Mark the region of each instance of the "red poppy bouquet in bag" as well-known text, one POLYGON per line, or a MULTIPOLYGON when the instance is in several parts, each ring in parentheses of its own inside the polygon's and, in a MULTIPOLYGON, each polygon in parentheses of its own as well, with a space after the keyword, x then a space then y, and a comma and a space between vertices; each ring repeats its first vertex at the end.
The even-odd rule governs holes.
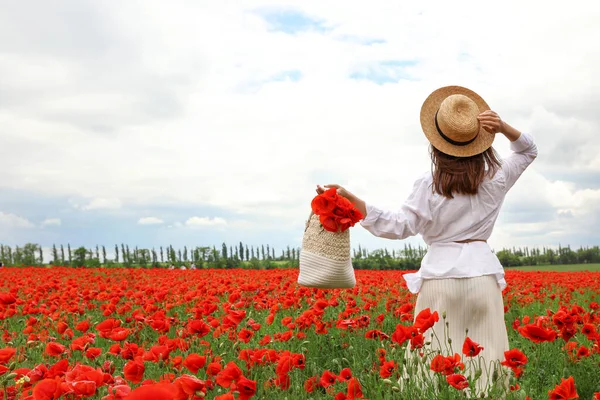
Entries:
POLYGON ((311 205, 312 210, 315 215, 319 216, 319 220, 324 229, 330 232, 343 232, 352 227, 359 221, 364 218, 361 212, 346 198, 337 194, 337 188, 331 188, 318 195, 312 200, 311 205))
POLYGON ((331 188, 315 197, 311 203, 312 211, 304 233, 300 258, 298 283, 303 286, 318 288, 350 288, 355 286, 356 282, 354 271, 351 261, 349 228, 353 226, 363 218, 362 213, 347 199, 337 194, 337 189, 331 188))

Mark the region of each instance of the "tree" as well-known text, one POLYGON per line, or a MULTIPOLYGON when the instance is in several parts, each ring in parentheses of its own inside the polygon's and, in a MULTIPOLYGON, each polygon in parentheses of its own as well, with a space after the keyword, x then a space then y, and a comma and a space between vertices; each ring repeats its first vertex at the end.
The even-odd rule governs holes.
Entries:
POLYGON ((39 245, 31 243, 27 243, 21 248, 16 247, 19 251, 17 252, 19 260, 18 260, 17 264, 24 264, 28 266, 38 265, 39 258, 36 254, 41 248, 39 245))
POLYGON ((183 259, 186 263, 188 260, 188 253, 187 246, 184 246, 183 257, 183 259))
POLYGON ((246 261, 249 261, 250 259, 250 255, 249 250, 247 244, 245 247, 245 257, 246 261))
POLYGON ((160 259, 162 264, 164 261, 163 252, 163 248, 164 247, 160 246, 160 259))
POLYGON ((222 250, 221 255, 224 259, 228 259, 228 249, 226 244, 224 243, 222 243, 222 250))
POLYGON ((53 257, 52 263, 55 264, 59 264, 60 262, 58 255, 58 251, 55 244, 53 244, 52 253, 52 259, 53 257))
POLYGON ((44 264, 43 251, 41 246, 39 246, 39 264, 42 265, 44 264))
POLYGON ((243 261, 244 259, 244 247, 241 241, 240 240, 239 246, 239 250, 240 260, 243 261))
POLYGON ((119 263, 119 249, 118 245, 115 245, 115 262, 118 263, 119 263))
POLYGON ((61 243, 60 247, 61 257, 61 265, 65 265, 65 254, 63 245, 61 243))
POLYGON ((82 247, 77 248, 74 252, 75 258, 75 266, 77 267, 81 267, 85 266, 86 258, 88 252, 86 248, 82 246, 82 247))
POLYGON ((169 255, 169 260, 171 264, 175 264, 177 262, 176 257, 176 253, 172 245, 169 245, 168 253, 169 255))
POLYGON ((104 244, 102 247, 103 260, 103 264, 106 264, 107 262, 106 250, 104 244))

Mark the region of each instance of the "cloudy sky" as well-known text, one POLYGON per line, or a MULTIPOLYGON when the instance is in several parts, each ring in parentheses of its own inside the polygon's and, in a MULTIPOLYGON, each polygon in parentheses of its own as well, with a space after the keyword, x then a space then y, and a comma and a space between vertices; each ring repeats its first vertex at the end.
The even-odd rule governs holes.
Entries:
MULTIPOLYGON (((122 243, 140 247, 214 245, 243 242, 250 245, 299 246, 315 184, 338 183, 380 207, 399 208, 417 178, 430 168, 427 144, 419 124, 419 108, 430 91, 445 85, 463 85, 476 91, 510 124, 535 136, 540 155, 509 194, 491 241, 491 246, 600 245, 600 79, 596 78, 600 67, 600 5, 596 2, 508 1, 492 3, 477 1, 324 1, 320 0, 154 1, 0 1, 0 243, 12 245, 29 243, 95 246, 122 243)), ((358 226, 352 230, 353 246, 399 248, 405 243, 375 238, 358 226)), ((503 156, 509 152, 506 138, 497 137, 494 145, 503 156)), ((419 237, 407 242, 422 243, 419 237)))

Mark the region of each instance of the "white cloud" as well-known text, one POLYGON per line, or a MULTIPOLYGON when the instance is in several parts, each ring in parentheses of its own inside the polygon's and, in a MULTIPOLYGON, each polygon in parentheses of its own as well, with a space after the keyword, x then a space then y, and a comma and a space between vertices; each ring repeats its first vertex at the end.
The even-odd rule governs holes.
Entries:
POLYGON ((29 228, 33 228, 34 224, 25 218, 19 216, 11 213, 5 213, 0 211, 0 229, 4 229, 8 230, 10 229, 29 228))
POLYGON ((207 217, 197 217, 195 216, 190 218, 185 222, 185 226, 194 228, 213 227, 221 227, 227 224, 226 220, 222 218, 218 217, 211 218, 207 217))
POLYGON ((162 224, 165 222, 161 219, 156 217, 144 217, 139 219, 138 224, 143 225, 157 225, 162 224))
POLYGON ((61 222, 62 223, 60 218, 47 218, 49 219, 45 219, 41 224, 42 227, 51 226, 61 226, 61 222))
POLYGON ((119 199, 115 198, 96 198, 92 200, 87 204, 81 207, 81 209, 86 211, 93 210, 113 210, 122 208, 122 203, 119 199))
MULTIPOLYGON (((32 16, 25 5, 0 10, 0 90, 3 95, 0 147, 16 149, 3 156, 4 171, 0 187, 70 198, 94 199, 76 207, 83 210, 112 210, 127 207, 161 205, 223 208, 230 212, 277 221, 285 229, 303 226, 316 183, 340 183, 369 201, 385 207, 398 207, 408 194, 415 179, 430 168, 426 142, 419 125, 419 108, 426 96, 440 85, 459 84, 476 89, 512 126, 535 133, 541 154, 524 177, 538 175, 540 195, 535 197, 524 186, 511 192, 506 204, 542 200, 553 208, 591 216, 594 196, 585 192, 599 187, 576 187, 579 174, 600 175, 600 119, 594 109, 600 100, 600 82, 594 78, 600 66, 600 53, 591 51, 600 32, 595 18, 600 5, 590 2, 584 7, 552 7, 546 2, 509 0, 493 10, 494 21, 511 21, 511 29, 490 29, 489 10, 476 1, 395 2, 373 0, 368 7, 357 0, 346 1, 343 8, 333 1, 244 0, 235 7, 225 2, 148 2, 108 5, 101 10, 76 0, 65 6, 84 21, 75 32, 60 6, 38 5, 40 17, 32 16), (303 32, 293 35, 271 30, 256 10, 268 8, 298 10, 322 22, 329 30, 303 32), (353 73, 386 73, 382 61, 413 61, 397 75, 411 78, 384 84, 350 78, 353 73), (297 71, 298 80, 269 80, 285 71, 297 71), (374 45, 362 45, 368 41, 342 38, 374 38, 374 45), (553 177, 557 172, 572 174, 570 179, 553 177)), ((576 221, 562 221, 562 238, 573 237, 580 229, 576 221)), ((226 221, 195 217, 190 226, 224 226, 226 221)), ((505 154, 509 144, 499 137, 496 146, 505 154)), ((505 235, 502 243, 516 243, 523 239, 505 235)), ((549 233, 546 240, 553 245, 557 238, 549 233)), ((507 224, 498 231, 513 229, 507 224)))

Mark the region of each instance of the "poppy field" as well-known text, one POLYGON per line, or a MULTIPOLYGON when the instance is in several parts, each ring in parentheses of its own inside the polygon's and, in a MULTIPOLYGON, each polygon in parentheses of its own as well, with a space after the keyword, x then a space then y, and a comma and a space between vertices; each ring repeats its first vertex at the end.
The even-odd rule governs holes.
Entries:
MULTIPOLYGON (((463 343, 448 343, 448 352, 439 355, 428 348, 430 340, 445 340, 428 336, 428 328, 445 317, 443 310, 426 310, 414 316, 415 295, 408 292, 401 275, 408 271, 356 271, 358 285, 353 289, 327 291, 298 287, 296 269, 256 270, 204 270, 186 271, 157 269, 33 268, 0 268, 0 399, 251 399, 473 399, 482 366, 476 356, 487 343, 477 343, 466 335, 463 343)), ((497 367, 496 380, 488 385, 489 398, 524 399, 600 399, 600 272, 553 273, 508 271, 504 302, 510 349, 497 367), (501 382, 508 381, 509 390, 505 393, 501 382)))

